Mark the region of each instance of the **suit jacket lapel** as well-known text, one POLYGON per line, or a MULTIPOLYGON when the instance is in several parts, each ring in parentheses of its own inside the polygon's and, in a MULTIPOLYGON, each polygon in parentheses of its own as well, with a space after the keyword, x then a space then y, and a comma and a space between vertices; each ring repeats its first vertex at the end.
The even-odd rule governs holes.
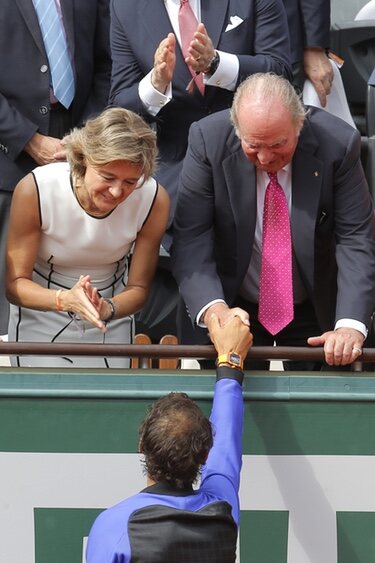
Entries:
POLYGON ((65 0, 60 0, 60 3, 62 12, 64 27, 70 51, 71 56, 74 60, 75 45, 74 30, 74 2, 65 0))
MULTIPOLYGON (((156 29, 160 39, 165 38, 170 33, 174 33, 164 2, 161 0, 138 0, 138 12, 139 16, 137 21, 141 22, 140 24, 144 26, 145 36, 145 49, 148 49, 149 42, 147 39, 155 36, 156 29)), ((180 45, 176 43, 176 66, 175 68, 173 82, 183 89, 187 86, 192 76, 184 60, 180 45)), ((152 54, 152 61, 155 49, 153 47, 152 54)))
POLYGON ((201 19, 204 24, 215 48, 217 46, 226 21, 229 0, 214 0, 214 3, 206 2, 202 2, 201 11, 201 19))
POLYGON ((312 295, 314 279, 314 259, 310 258, 315 256, 315 230, 319 205, 323 174, 323 163, 313 154, 318 147, 316 139, 307 120, 293 158, 292 179, 292 219, 291 217, 293 246, 297 260, 300 266, 303 280, 312 295))
MULTIPOLYGON (((143 25, 147 34, 147 37, 155 37, 155 30, 157 30, 157 35, 164 39, 169 33, 173 33, 173 29, 169 19, 168 13, 167 13, 164 2, 161 0, 138 0, 138 6, 137 8, 138 12, 137 25, 143 25)), ((145 43, 145 47, 147 50, 147 40, 145 43)))
POLYGON ((235 226, 236 243, 233 247, 233 252, 237 254, 235 258, 239 267, 237 273, 242 279, 249 264, 253 244, 256 221, 257 200, 256 193, 256 173, 254 167, 245 156, 238 141, 236 148, 229 157, 224 160, 222 164, 225 178, 228 189, 228 195, 235 226))
POLYGON ((34 5, 32 0, 15 0, 15 1, 26 24, 35 42, 42 53, 45 53, 44 43, 40 29, 39 23, 37 15, 35 11, 34 5))

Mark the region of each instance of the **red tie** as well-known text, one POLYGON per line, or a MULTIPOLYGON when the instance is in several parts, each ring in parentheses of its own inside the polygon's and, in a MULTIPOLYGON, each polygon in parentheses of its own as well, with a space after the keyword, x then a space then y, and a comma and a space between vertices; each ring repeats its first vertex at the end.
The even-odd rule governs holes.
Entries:
MULTIPOLYGON (((189 57, 188 48, 198 25, 198 22, 188 0, 180 0, 180 5, 178 18, 180 31, 182 50, 184 58, 189 57)), ((202 74, 197 74, 190 66, 189 69, 193 77, 195 83, 202 95, 204 95, 204 87, 202 74)))
POLYGON ((271 334, 275 335, 291 322, 294 316, 293 301, 292 262, 292 249, 289 212, 285 194, 277 179, 277 173, 269 173, 270 181, 266 190, 264 205, 263 218, 262 260, 260 277, 258 318, 261 323, 271 334))

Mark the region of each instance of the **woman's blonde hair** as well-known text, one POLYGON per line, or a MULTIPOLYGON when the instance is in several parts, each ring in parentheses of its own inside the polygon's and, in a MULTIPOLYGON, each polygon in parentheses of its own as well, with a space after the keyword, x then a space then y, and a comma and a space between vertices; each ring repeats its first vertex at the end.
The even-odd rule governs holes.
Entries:
POLYGON ((105 110, 97 117, 89 119, 83 127, 73 129, 71 133, 64 138, 67 160, 70 165, 72 173, 75 177, 80 178, 84 176, 87 166, 99 167, 114 161, 121 160, 140 165, 145 179, 151 176, 155 169, 157 153, 156 135, 140 116, 127 109, 113 107, 105 110))

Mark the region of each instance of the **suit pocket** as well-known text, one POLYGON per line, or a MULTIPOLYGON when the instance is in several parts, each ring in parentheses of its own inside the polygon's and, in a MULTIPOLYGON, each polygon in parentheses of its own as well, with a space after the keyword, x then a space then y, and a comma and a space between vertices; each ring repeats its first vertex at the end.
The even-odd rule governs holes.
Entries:
POLYGON ((227 31, 223 31, 221 34, 217 49, 236 54, 252 54, 254 49, 253 45, 254 43, 254 31, 249 18, 245 18, 239 25, 227 31))

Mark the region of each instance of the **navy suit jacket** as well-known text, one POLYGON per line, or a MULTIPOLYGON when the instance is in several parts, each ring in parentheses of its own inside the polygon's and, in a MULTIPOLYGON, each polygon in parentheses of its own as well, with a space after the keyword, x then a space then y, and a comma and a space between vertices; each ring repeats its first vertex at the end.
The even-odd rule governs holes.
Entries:
MULTIPOLYGON (((111 44, 113 64, 110 100, 112 104, 130 109, 142 115, 146 120, 156 123, 160 156, 160 162, 156 177, 166 188, 171 196, 173 210, 181 164, 186 152, 188 133, 191 123, 220 110, 231 107, 233 92, 217 87, 207 86, 203 97, 197 90, 192 94, 186 93, 186 87, 192 77, 183 59, 180 47, 175 48, 177 60, 172 85, 173 99, 154 117, 147 112, 138 95, 138 83, 153 67, 155 51, 161 40, 173 31, 163 0, 111 0, 111 44)), ((281 0, 216 0, 211 3, 201 0, 201 18, 216 49, 239 55, 239 82, 252 73, 272 71, 291 78, 289 63, 289 44, 286 17, 281 0), (225 31, 232 15, 244 19, 241 24, 230 31, 225 31)))
MULTIPOLYGON (((49 82, 48 62, 37 17, 32 0, 1 0, 0 35, 0 190, 11 191, 22 176, 35 167, 36 163, 22 150, 36 131, 48 135, 49 125, 49 82)), ((109 46, 109 0, 60 0, 69 47, 72 54, 76 81, 76 92, 72 107, 72 117, 74 125, 80 124, 88 115, 101 111, 107 104, 109 92, 111 65, 109 46)))
POLYGON ((303 61, 303 49, 306 47, 314 47, 327 48, 330 43, 330 0, 283 0, 287 15, 290 34, 291 58, 292 64, 303 61))
MULTIPOLYGON (((299 272, 315 311, 322 331, 333 329, 336 320, 344 318, 356 319, 369 326, 370 317, 375 305, 375 222, 373 206, 360 160, 360 134, 343 121, 322 110, 311 108, 301 133, 292 163, 292 201, 291 224, 293 247, 299 272)), ((206 304, 217 298, 225 299, 230 307, 234 303, 250 262, 256 223, 256 168, 245 156, 229 120, 229 111, 224 111, 192 125, 190 132, 189 146, 182 170, 174 228, 174 243, 172 249, 173 271, 192 321, 206 304)))

